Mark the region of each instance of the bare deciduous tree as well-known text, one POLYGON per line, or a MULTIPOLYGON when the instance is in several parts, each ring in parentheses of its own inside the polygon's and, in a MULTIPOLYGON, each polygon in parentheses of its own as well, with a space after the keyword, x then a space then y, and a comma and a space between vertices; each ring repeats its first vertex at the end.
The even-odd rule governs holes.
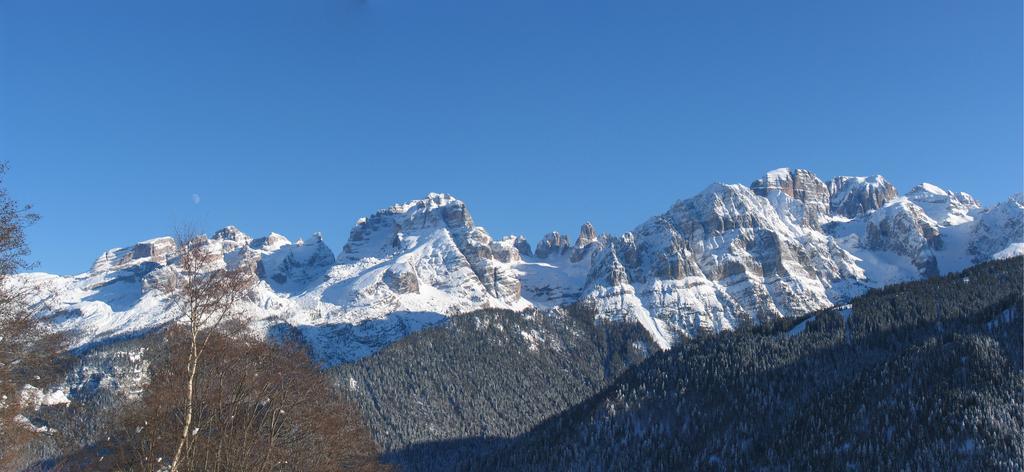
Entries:
POLYGON ((1 181, 7 170, 6 164, 0 163, 0 469, 5 469, 18 459, 20 449, 32 438, 33 432, 22 415, 25 405, 20 394, 27 384, 43 385, 59 371, 58 359, 66 344, 63 335, 55 332, 38 319, 28 306, 26 289, 18 286, 12 277, 16 272, 31 267, 26 258, 30 252, 25 237, 24 229, 38 219, 29 206, 20 204, 8 195, 1 181))
MULTIPOLYGON (((357 410, 351 402, 339 396, 302 349, 290 345, 280 346, 249 336, 234 336, 204 332, 207 353, 199 361, 199 374, 194 384, 194 413, 190 444, 178 459, 178 470, 190 472, 197 471, 297 471, 380 470, 379 453, 357 410)), ((188 346, 191 335, 186 327, 180 325, 165 332, 171 350, 150 368, 153 376, 143 401, 122 420, 122 432, 111 441, 110 447, 119 451, 100 467, 109 470, 155 470, 166 464, 174 446, 168 433, 180 427, 179 412, 184 408, 188 369, 183 367, 191 356, 188 346)))
POLYGON ((185 402, 181 422, 181 431, 170 467, 170 472, 179 472, 182 458, 188 454, 195 436, 192 432, 195 403, 195 381, 210 341, 224 322, 237 316, 237 304, 255 282, 256 278, 252 267, 244 264, 232 268, 227 266, 222 256, 212 251, 205 237, 186 231, 180 231, 177 240, 176 264, 167 266, 172 269, 160 283, 160 288, 171 298, 174 309, 187 332, 188 357, 185 361, 186 371, 184 398, 185 402))

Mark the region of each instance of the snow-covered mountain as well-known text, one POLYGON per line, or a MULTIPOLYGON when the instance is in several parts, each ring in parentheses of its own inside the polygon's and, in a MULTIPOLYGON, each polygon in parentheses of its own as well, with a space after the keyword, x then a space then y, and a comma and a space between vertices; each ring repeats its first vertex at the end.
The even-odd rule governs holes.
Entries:
MULTIPOLYGON (((255 239, 230 226, 206 238, 206 244, 230 266, 244 260, 255 263, 260 281, 246 299, 244 309, 257 328, 275 335, 299 336, 311 345, 317 356, 327 364, 361 358, 405 335, 456 314, 481 308, 546 309, 577 301, 593 305, 603 318, 641 323, 659 346, 666 347, 683 337, 777 317, 794 315, 840 303, 872 287, 964 269, 976 262, 1024 253, 1024 199, 1019 194, 986 209, 970 196, 921 183, 902 197, 883 177, 836 177, 827 183, 807 170, 777 169, 748 186, 715 184, 620 236, 601 235, 587 222, 575 240, 554 231, 532 248, 522 236, 495 239, 473 221, 464 202, 443 193, 386 208, 358 221, 337 255, 319 235, 293 242, 275 233, 255 239)), ((68 277, 39 273, 21 274, 20 281, 38 289, 37 302, 50 321, 73 332, 80 345, 155 328, 173 320, 165 297, 154 287, 156 279, 175 262, 175 240, 163 237, 104 252, 86 273, 68 277)))

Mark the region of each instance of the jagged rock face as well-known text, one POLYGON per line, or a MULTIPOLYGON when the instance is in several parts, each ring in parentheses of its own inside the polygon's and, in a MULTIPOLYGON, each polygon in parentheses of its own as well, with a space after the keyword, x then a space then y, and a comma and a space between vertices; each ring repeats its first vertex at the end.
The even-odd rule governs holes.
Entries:
POLYGON ((431 193, 426 199, 393 206, 358 222, 338 260, 342 266, 349 266, 356 274, 348 275, 332 287, 325 290, 325 301, 334 305, 348 317, 364 318, 383 315, 389 311, 433 311, 447 314, 487 306, 510 308, 529 306, 521 299, 521 283, 511 265, 521 261, 521 256, 513 239, 494 241, 482 227, 476 227, 464 203, 448 195, 431 193), (363 269, 369 263, 379 264, 377 269, 363 269))
POLYGON ((225 240, 244 245, 248 245, 253 239, 234 226, 228 226, 220 230, 216 231, 213 235, 212 239, 217 240, 225 240))
POLYGON ((1024 198, 1024 194, 1019 193, 1006 200, 990 208, 979 211, 974 219, 975 224, 970 233, 970 244, 968 249, 972 262, 981 262, 996 257, 1010 257, 1024 252, 1024 198))
POLYGON ((261 279, 265 280, 279 290, 286 291, 300 290, 311 284, 322 282, 326 273, 334 264, 335 256, 319 234, 315 234, 305 242, 282 246, 276 250, 259 258, 257 262, 257 274, 261 279))
POLYGON ((367 316, 386 309, 431 309, 443 311, 462 311, 482 306, 526 306, 520 302, 521 282, 508 265, 520 260, 519 251, 512 241, 494 241, 483 228, 475 226, 472 218, 464 203, 449 195, 431 194, 424 199, 390 207, 358 222, 337 261, 343 265, 365 266, 364 261, 377 261, 390 268, 378 274, 374 270, 358 277, 359 282, 348 288, 330 292, 339 296, 331 301, 340 306, 358 305, 360 316, 367 316), (438 296, 431 302, 426 294, 438 292, 457 294, 456 299, 438 296), (414 293, 425 295, 421 297, 404 297, 414 293))
POLYGON ((533 256, 533 252, 529 243, 526 238, 522 236, 517 236, 514 240, 513 244, 520 256, 533 256))
POLYGON ((581 228, 574 247, 579 248, 585 247, 590 244, 597 241, 597 235, 593 226, 590 222, 586 222, 581 228))
POLYGON ((473 222, 463 202, 444 194, 430 194, 427 198, 403 204, 396 205, 380 211, 367 218, 359 220, 352 230, 340 256, 340 260, 352 262, 368 257, 385 258, 392 256, 409 246, 403 243, 405 236, 425 231, 445 230, 454 236, 460 237, 473 228, 473 222))
POLYGON ((167 237, 137 244, 132 248, 131 259, 136 260, 147 258, 156 259, 164 258, 175 250, 176 245, 173 239, 167 237))
MULTIPOLYGON (((447 316, 484 307, 548 309, 571 302, 591 303, 603 318, 641 323, 659 346, 666 347, 683 337, 801 313, 842 302, 872 287, 963 269, 966 264, 1024 252, 1024 205, 1020 196, 983 210, 971 196, 921 184, 903 197, 882 177, 836 177, 827 185, 807 170, 772 171, 751 186, 715 184, 620 236, 598 235, 591 223, 584 224, 574 243, 558 232, 547 234, 532 251, 524 237, 492 238, 482 227, 476 226, 464 203, 444 193, 389 207, 358 221, 337 258, 320 235, 292 243, 278 233, 255 239, 230 226, 201 241, 216 256, 210 268, 255 265, 262 281, 246 296, 242 310, 267 332, 294 332, 307 341, 319 360, 328 364, 360 358, 417 329, 439 322, 447 316)), ((16 280, 34 287, 46 287, 37 299, 38 307, 60 326, 76 333, 78 344, 160 326, 174 318, 155 282, 176 269, 175 244, 171 238, 159 238, 105 252, 87 273, 69 277, 25 273, 16 280)))
POLYGON ((563 255, 569 248, 569 242, 567 237, 557 232, 552 232, 545 235, 541 241, 537 245, 534 255, 539 258, 546 258, 552 255, 563 255))
POLYGON ((760 179, 753 182, 750 187, 758 196, 773 198, 773 192, 779 192, 802 203, 800 219, 801 223, 817 227, 826 222, 830 209, 830 192, 827 186, 815 175, 808 170, 782 168, 770 172, 760 179))
POLYGON ((866 239, 866 248, 874 250, 887 251, 910 258, 922 276, 927 277, 938 275, 937 261, 933 251, 942 248, 942 241, 939 227, 921 208, 906 201, 901 201, 872 214, 867 220, 866 239))
POLYGON ((644 282, 650 279, 680 280, 686 277, 704 276, 687 240, 678 232, 670 219, 659 217, 638 228, 626 238, 617 242, 618 247, 624 250, 623 260, 630 271, 632 280, 644 282), (639 239, 641 247, 636 247, 639 239))
POLYGON ((581 227, 579 235, 573 247, 570 258, 570 262, 574 263, 578 262, 588 255, 599 250, 603 247, 603 243, 599 238, 594 228, 591 223, 587 222, 581 227))
MULTIPOLYGON (((812 229, 818 224, 801 211, 780 211, 774 206, 786 202, 800 210, 806 208, 803 202, 778 189, 767 190, 777 197, 773 202, 740 185, 713 185, 697 196, 677 203, 670 211, 643 224, 624 238, 611 242, 613 249, 596 265, 590 279, 590 298, 601 310, 626 318, 634 317, 655 327, 665 344, 682 335, 690 335, 707 330, 729 329, 743 323, 808 311, 832 304, 828 295, 833 283, 844 278, 861 279, 852 256, 812 229)), ((828 195, 816 195, 817 205, 825 201, 828 195)), ((805 181, 810 173, 793 172, 805 181)))
POLYGON ((470 266, 490 295, 498 299, 512 301, 520 299, 521 284, 516 274, 507 264, 515 260, 519 260, 518 252, 514 247, 493 241, 483 228, 476 227, 467 232, 465 238, 460 246, 470 266))
POLYGON ((117 248, 107 251, 94 262, 91 270, 95 272, 106 271, 124 267, 142 262, 154 262, 161 263, 177 249, 176 241, 170 237, 161 237, 137 243, 129 248, 117 248))
POLYGON ((285 237, 276 233, 272 233, 267 236, 255 239, 250 242, 249 246, 256 250, 269 251, 273 251, 278 249, 283 246, 292 244, 286 237, 285 237))
MULTIPOLYGON (((520 247, 524 247, 519 241, 525 242, 525 238, 519 237, 505 237, 498 241, 494 241, 489 245, 493 256, 497 261, 508 264, 515 263, 522 260, 520 253, 520 247)), ((524 246, 529 249, 528 243, 524 246)))
POLYGON ((830 201, 830 210, 832 214, 849 218, 855 218, 880 208, 897 197, 897 189, 880 175, 870 177, 850 177, 846 176, 836 177, 829 183, 830 201))

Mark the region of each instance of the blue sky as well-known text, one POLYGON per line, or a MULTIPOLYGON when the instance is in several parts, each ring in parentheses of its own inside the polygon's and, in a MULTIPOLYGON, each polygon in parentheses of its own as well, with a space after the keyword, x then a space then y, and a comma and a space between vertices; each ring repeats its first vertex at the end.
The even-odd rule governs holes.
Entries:
POLYGON ((295 239, 319 230, 337 250, 358 216, 435 191, 451 193, 466 201, 477 222, 496 236, 522 232, 534 242, 549 229, 573 233, 588 219, 602 232, 621 233, 716 181, 748 183, 770 168, 807 167, 822 176, 884 174, 903 191, 922 179, 994 202, 1022 188, 1022 6, 1020 1, 859 1, 855 2, 557 1, 476 2, 376 0, 228 1, 0 0, 0 157, 12 165, 7 184, 15 198, 33 203, 43 218, 29 233, 39 269, 59 273, 83 272, 104 249, 170 233, 176 224, 192 223, 208 231, 233 223, 254 236, 275 231, 295 239))

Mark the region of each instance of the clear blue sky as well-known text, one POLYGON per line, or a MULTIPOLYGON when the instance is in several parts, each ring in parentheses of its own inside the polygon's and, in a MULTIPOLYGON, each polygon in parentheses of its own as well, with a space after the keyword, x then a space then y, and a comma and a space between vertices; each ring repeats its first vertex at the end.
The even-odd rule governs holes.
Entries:
POLYGON ((783 166, 808 167, 822 176, 883 173, 903 191, 921 180, 972 193, 989 204, 1022 188, 1022 3, 1018 1, 562 1, 468 2, 394 0, 274 1, 0 0, 0 158, 11 163, 8 185, 16 198, 34 204, 43 218, 29 233, 39 269, 60 273, 83 272, 102 250, 169 233, 176 224, 192 222, 208 232, 231 223, 256 236, 276 231, 294 239, 320 230, 337 251, 358 216, 438 190, 465 199, 476 220, 495 236, 522 232, 533 242, 550 229, 574 234, 589 219, 602 232, 621 233, 715 181, 748 183, 766 170, 783 166))

